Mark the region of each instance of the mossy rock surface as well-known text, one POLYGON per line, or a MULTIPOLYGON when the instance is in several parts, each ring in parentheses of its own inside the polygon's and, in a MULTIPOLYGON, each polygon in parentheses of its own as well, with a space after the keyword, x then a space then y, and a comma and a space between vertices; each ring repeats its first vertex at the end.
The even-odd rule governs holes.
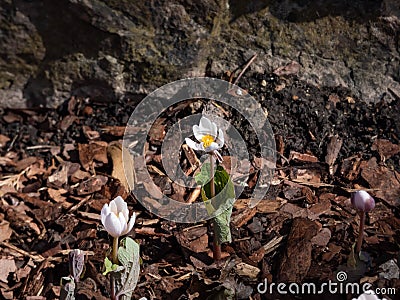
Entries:
POLYGON ((4 0, 0 8, 0 44, 0 107, 35 107, 39 106, 56 107, 73 95, 89 97, 102 101, 114 101, 122 97, 145 94, 166 83, 190 76, 220 76, 223 72, 236 69, 257 53, 258 57, 248 72, 268 73, 293 61, 301 65, 298 74, 300 79, 317 86, 342 87, 350 89, 356 96, 368 102, 375 102, 383 99, 390 101, 400 97, 400 10, 397 0, 367 1, 328 1, 260 0, 256 1, 218 0, 128 1, 72 0, 16 1, 4 0))

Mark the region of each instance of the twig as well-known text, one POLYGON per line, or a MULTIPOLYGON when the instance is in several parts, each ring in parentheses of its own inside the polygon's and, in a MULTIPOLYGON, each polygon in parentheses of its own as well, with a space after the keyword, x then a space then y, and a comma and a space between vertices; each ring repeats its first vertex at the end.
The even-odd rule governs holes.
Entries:
POLYGON ((201 186, 199 186, 195 188, 189 197, 187 203, 191 203, 195 202, 198 197, 201 193, 201 186))
POLYGON ((183 229, 184 232, 189 231, 196 228, 202 227, 205 225, 201 224, 199 224, 189 227, 183 229))
POLYGON ((282 241, 286 236, 279 236, 281 237, 276 237, 274 238, 266 244, 263 247, 265 251, 265 254, 267 254, 275 250, 280 245, 282 241))
POLYGON ((257 54, 255 54, 248 62, 243 69, 239 74, 237 78, 236 79, 233 84, 236 85, 239 80, 247 69, 254 61, 257 56, 257 54))
POLYGON ((15 135, 10 144, 8 148, 7 147, 7 152, 9 152, 13 147, 17 139, 20 135, 20 132, 17 132, 19 133, 15 135))

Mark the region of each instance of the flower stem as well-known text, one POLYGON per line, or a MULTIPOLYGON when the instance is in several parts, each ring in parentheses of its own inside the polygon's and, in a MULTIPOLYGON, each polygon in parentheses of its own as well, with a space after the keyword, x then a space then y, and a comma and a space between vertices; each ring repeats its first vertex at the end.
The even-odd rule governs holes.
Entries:
MULTIPOLYGON (((118 264, 118 246, 119 244, 118 237, 114 237, 113 239, 112 252, 112 263, 114 264, 118 264)), ((114 273, 111 273, 111 299, 114 300, 118 300, 119 297, 118 296, 116 293, 116 285, 114 273)))
MULTIPOLYGON (((213 247, 213 257, 214 261, 217 261, 221 259, 221 246, 218 242, 216 236, 217 236, 216 231, 216 227, 214 226, 213 228, 214 232, 213 247)), ((210 188, 211 198, 213 198, 215 197, 215 193, 214 170, 214 159, 212 154, 210 154, 210 173, 211 177, 210 182, 210 188)))
POLYGON ((359 233, 357 242, 356 247, 356 252, 358 256, 360 252, 363 240, 364 231, 365 219, 365 212, 360 212, 360 218, 359 233))
POLYGON ((210 191, 212 199, 214 196, 215 198, 215 190, 214 173, 214 161, 212 153, 210 156, 209 154, 210 160, 210 177, 211 175, 210 184, 210 191))
POLYGON ((112 260, 113 264, 118 264, 118 246, 119 244, 118 237, 114 237, 113 239, 112 252, 112 260))

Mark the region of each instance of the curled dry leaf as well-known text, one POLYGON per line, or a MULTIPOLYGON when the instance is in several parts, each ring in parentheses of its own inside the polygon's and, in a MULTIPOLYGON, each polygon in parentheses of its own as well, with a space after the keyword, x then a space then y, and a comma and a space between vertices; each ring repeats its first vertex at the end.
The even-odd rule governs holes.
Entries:
POLYGON ((112 161, 113 167, 111 176, 119 180, 124 187, 126 192, 130 192, 134 188, 135 180, 135 173, 133 157, 129 154, 129 150, 122 146, 121 142, 111 142, 107 149, 107 152, 110 156, 112 161))

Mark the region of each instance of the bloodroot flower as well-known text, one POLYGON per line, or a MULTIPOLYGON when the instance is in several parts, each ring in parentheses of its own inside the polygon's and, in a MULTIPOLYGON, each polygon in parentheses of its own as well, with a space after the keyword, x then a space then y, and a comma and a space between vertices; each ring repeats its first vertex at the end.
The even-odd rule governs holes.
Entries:
POLYGON ((364 212, 368 212, 375 208, 375 202, 372 196, 371 196, 365 191, 361 190, 354 193, 351 198, 351 202, 353 206, 354 207, 358 210, 364 212))
POLYGON ((101 211, 101 219, 102 223, 106 230, 112 237, 117 238, 130 232, 132 229, 135 222, 135 212, 129 220, 129 211, 126 202, 121 198, 123 197, 118 196, 108 204, 104 205, 101 211))
POLYGON ((217 128, 217 125, 213 122, 212 122, 207 118, 203 116, 200 121, 200 125, 193 125, 193 132, 195 137, 199 142, 199 144, 188 138, 185 139, 187 145, 194 150, 203 151, 213 155, 221 162, 223 158, 217 150, 221 149, 224 144, 224 136, 222 130, 217 128))

